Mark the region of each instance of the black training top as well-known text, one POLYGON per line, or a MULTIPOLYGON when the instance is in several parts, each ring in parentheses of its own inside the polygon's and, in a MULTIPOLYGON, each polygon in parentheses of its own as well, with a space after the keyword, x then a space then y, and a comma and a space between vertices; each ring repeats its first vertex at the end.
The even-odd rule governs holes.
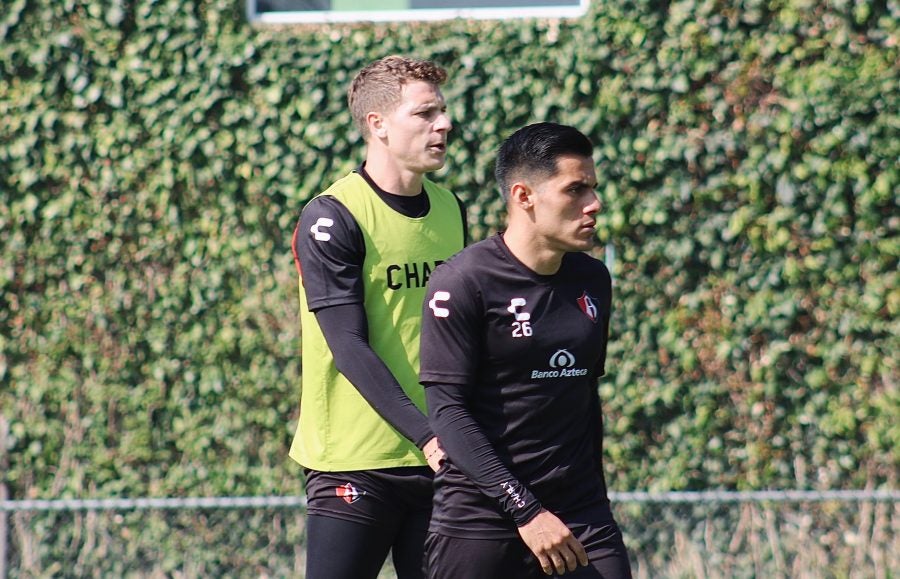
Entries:
POLYGON ((611 302, 611 279, 605 264, 583 253, 567 253, 556 275, 538 275, 515 258, 498 235, 469 247, 435 269, 430 279, 423 311, 420 378, 426 389, 430 423, 450 458, 436 475, 432 531, 456 537, 516 537, 516 526, 529 522, 542 507, 560 516, 608 503, 601 461, 602 427, 596 381, 604 372, 611 302))

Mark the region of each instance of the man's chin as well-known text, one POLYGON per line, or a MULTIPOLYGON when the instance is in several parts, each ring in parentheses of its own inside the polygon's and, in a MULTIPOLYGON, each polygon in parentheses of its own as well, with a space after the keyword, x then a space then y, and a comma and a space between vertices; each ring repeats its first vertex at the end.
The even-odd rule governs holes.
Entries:
POLYGON ((444 166, 446 161, 445 157, 442 157, 438 160, 432 160, 429 162, 424 164, 423 168, 423 172, 429 172, 436 171, 440 169, 444 166))
POLYGON ((594 248, 595 244, 594 238, 592 237, 588 239, 577 240, 579 241, 573 243, 571 251, 589 251, 594 248))

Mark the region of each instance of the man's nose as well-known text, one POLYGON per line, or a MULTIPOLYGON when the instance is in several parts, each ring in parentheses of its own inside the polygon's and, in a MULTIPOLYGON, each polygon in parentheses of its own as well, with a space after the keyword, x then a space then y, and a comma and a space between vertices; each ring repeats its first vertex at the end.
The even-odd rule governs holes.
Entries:
POLYGON ((592 215, 598 213, 601 207, 600 199, 596 192, 592 192, 590 202, 585 206, 584 210, 585 214, 592 215))
POLYGON ((449 116, 446 112, 442 112, 435 121, 435 130, 440 131, 449 132, 452 128, 452 122, 449 116))

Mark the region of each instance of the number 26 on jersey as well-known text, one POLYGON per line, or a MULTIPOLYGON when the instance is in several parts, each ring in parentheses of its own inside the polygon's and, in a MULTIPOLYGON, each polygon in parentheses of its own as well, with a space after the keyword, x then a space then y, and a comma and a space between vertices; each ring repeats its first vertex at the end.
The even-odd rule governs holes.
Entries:
POLYGON ((526 306, 526 300, 523 298, 511 298, 510 305, 506 310, 513 314, 515 320, 512 324, 512 337, 517 338, 532 336, 533 332, 530 322, 530 313, 521 310, 526 306))

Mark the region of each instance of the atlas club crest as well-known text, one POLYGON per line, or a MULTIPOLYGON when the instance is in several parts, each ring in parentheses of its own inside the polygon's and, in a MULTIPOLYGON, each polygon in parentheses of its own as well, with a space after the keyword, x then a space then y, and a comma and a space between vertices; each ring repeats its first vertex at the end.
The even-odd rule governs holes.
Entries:
POLYGON ((586 316, 590 318, 592 322, 596 323, 599 315, 599 311, 596 304, 596 300, 584 291, 581 297, 577 298, 577 302, 579 307, 586 316))

